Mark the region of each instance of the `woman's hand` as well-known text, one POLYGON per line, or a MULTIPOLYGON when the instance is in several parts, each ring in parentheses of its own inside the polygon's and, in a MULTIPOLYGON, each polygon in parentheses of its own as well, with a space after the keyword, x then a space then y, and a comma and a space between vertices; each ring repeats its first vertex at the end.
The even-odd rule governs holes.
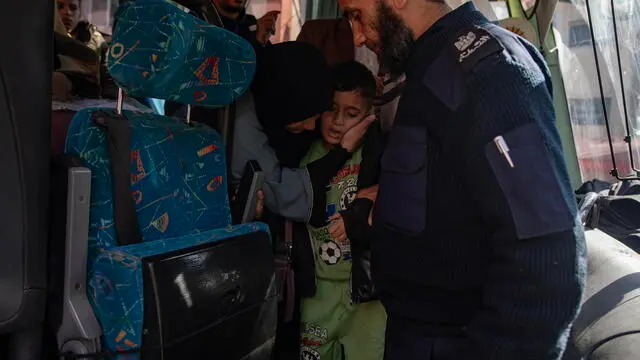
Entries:
POLYGON ((332 222, 328 230, 331 237, 339 242, 344 243, 348 241, 346 233, 345 225, 341 214, 337 213, 329 218, 332 222))
MULTIPOLYGON (((264 210, 265 198, 263 190, 258 190, 256 193, 256 203, 254 220, 258 220, 262 217, 264 210)), ((236 195, 234 194, 231 199, 231 202, 234 202, 236 199, 236 195)))
POLYGON ((256 194, 256 200, 255 219, 257 220, 261 219, 262 216, 264 211, 265 198, 263 190, 259 190, 256 194))
POLYGON ((344 135, 341 141, 340 145, 350 153, 354 151, 359 147, 363 140, 368 128, 371 124, 376 118, 374 114, 368 116, 359 123, 347 131, 344 135))

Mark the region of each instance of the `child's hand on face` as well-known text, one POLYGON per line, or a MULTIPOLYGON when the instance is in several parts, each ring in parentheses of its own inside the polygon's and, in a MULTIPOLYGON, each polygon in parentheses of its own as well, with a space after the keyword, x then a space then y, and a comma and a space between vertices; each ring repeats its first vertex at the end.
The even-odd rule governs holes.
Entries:
POLYGON ((367 130, 369 126, 376 119, 375 115, 369 115, 360 122, 348 130, 344 135, 341 142, 341 146, 349 152, 355 151, 360 145, 364 139, 367 130))
POLYGON ((343 243, 348 241, 346 233, 345 225, 341 214, 337 213, 328 218, 333 221, 328 230, 331 237, 336 240, 343 243))

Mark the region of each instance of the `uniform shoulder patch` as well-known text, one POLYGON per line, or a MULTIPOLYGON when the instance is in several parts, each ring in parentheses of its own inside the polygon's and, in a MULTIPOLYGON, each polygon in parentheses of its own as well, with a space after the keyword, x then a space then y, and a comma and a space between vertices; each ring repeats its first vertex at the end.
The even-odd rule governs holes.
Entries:
POLYGON ((501 52, 504 48, 494 35, 482 27, 476 26, 461 32, 458 36, 454 38, 453 42, 450 46, 450 51, 453 52, 455 60, 462 68, 466 72, 471 71, 477 63, 489 56, 498 52, 501 52))

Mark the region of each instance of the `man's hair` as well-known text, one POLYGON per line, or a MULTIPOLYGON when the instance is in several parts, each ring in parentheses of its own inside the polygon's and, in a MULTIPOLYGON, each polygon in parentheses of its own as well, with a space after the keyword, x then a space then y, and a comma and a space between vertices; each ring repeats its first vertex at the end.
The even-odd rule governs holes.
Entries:
POLYGON ((371 102, 376 95, 376 81, 370 70, 362 64, 356 61, 349 61, 336 64, 331 67, 333 90, 340 92, 348 92, 356 90, 360 90, 363 97, 371 102))

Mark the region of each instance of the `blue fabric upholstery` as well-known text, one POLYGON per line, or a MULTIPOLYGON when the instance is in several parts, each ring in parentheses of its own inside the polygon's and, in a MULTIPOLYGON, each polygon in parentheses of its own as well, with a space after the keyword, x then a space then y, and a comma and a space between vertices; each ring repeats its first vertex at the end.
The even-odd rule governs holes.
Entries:
POLYGON ((107 67, 115 82, 133 96, 150 97, 174 101, 179 103, 215 107, 220 107, 228 105, 245 92, 251 83, 255 70, 255 52, 249 43, 234 33, 207 23, 184 11, 173 3, 165 0, 136 0, 121 5, 115 15, 117 21, 107 59, 107 67))
MULTIPOLYGON (((132 194, 135 199, 141 233, 144 241, 151 241, 196 233, 227 226, 231 223, 227 186, 224 146, 220 137, 213 129, 201 124, 186 125, 180 119, 146 113, 124 111, 130 122, 132 136, 131 145, 131 177, 132 194)), ((114 224, 114 211, 112 197, 112 179, 108 148, 108 139, 105 131, 91 121, 91 114, 98 109, 86 109, 77 113, 70 124, 66 141, 66 154, 77 155, 92 172, 89 245, 89 256, 93 257, 98 252, 118 246, 114 224)), ((116 118, 115 110, 102 109, 111 114, 116 118)))
MULTIPOLYGON (((70 123, 66 140, 66 154, 78 156, 92 172, 88 256, 88 295, 104 333, 104 348, 113 351, 139 348, 143 338, 144 294, 142 262, 146 257, 163 254, 254 232, 268 232, 266 225, 256 223, 231 227, 224 147, 221 137, 212 128, 196 123, 187 125, 180 119, 142 112, 123 111, 131 130, 131 189, 143 242, 119 247, 114 219, 113 185, 108 136, 105 130, 93 122, 92 115, 95 111, 105 112, 111 121, 119 121, 115 110, 90 108, 79 111, 70 123)), ((202 22, 167 0, 138 0, 121 5, 116 15, 117 23, 107 61, 109 70, 115 81, 130 95, 148 97, 204 106, 223 106, 232 102, 248 88, 255 70, 255 54, 250 44, 234 34, 202 22)), ((138 359, 138 355, 132 354, 118 359, 138 359)))
POLYGON ((268 232, 267 225, 260 223, 252 223, 184 236, 125 246, 104 251, 95 258, 89 276, 88 292, 97 316, 103 328, 105 345, 112 350, 124 350, 139 347, 142 339, 144 302, 142 280, 142 261, 145 257, 170 252, 246 234, 261 231, 268 232))
MULTIPOLYGON (((144 301, 141 264, 145 257, 188 248, 253 232, 268 231, 267 225, 256 223, 231 227, 224 148, 220 136, 209 127, 195 123, 189 126, 179 119, 147 113, 123 111, 123 115, 129 119, 131 131, 131 186, 143 242, 119 247, 115 230, 111 166, 109 158, 107 133, 92 121, 91 114, 96 111, 108 112, 113 122, 118 120, 114 109, 94 109, 79 111, 71 122, 67 135, 66 153, 79 157, 92 172, 88 264, 88 295, 104 333, 104 346, 111 351, 137 348, 141 343, 142 337, 144 301)), ((137 359, 139 355, 128 355, 127 359, 137 359)))

